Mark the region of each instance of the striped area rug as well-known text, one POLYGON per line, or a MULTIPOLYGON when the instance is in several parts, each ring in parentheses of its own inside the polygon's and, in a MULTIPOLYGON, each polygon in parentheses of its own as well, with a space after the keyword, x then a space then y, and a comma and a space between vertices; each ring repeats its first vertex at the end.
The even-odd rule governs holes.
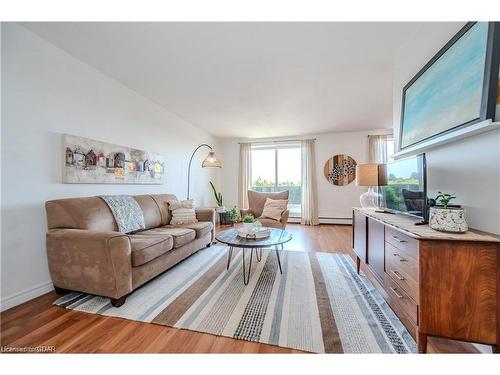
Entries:
POLYGON ((279 272, 276 255, 273 251, 265 250, 259 263, 254 255, 250 282, 246 287, 243 282, 241 251, 234 251, 230 268, 226 272, 227 256, 227 247, 215 246, 198 252, 132 293, 124 305, 118 308, 112 307, 108 298, 79 293, 71 293, 56 300, 54 304, 69 309, 180 328, 318 353, 412 353, 416 351, 414 340, 366 277, 357 275, 354 263, 348 255, 331 253, 282 251, 283 275, 279 272))

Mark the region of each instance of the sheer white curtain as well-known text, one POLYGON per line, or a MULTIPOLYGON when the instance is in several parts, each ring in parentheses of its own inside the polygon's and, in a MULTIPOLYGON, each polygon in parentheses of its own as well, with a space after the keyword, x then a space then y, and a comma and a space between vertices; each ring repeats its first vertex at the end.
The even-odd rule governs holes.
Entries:
POLYGON ((301 210, 301 224, 310 225, 318 225, 319 223, 317 205, 317 197, 316 175, 315 162, 315 140, 303 140, 301 143, 301 167, 302 181, 301 210))
POLYGON ((387 163, 388 159, 387 141, 393 137, 392 135, 368 135, 369 145, 369 163, 387 163))
POLYGON ((239 169, 238 192, 238 204, 240 209, 247 208, 249 207, 248 198, 248 193, 247 193, 251 186, 251 169, 252 165, 251 158, 251 143, 240 143, 239 169))

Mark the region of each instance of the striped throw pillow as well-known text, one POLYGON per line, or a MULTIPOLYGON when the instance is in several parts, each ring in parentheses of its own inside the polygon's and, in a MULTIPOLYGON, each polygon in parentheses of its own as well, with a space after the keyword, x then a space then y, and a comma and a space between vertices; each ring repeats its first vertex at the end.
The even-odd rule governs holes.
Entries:
POLYGON ((172 214, 172 218, 169 224, 175 225, 196 223, 197 221, 195 212, 194 208, 194 204, 193 200, 186 200, 180 201, 176 200, 172 200, 168 202, 169 206, 169 210, 171 210, 172 214))

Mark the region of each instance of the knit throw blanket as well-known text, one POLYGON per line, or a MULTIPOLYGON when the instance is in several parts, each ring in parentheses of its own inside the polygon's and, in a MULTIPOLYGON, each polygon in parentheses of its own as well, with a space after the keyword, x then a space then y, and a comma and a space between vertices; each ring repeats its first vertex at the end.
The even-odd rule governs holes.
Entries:
POLYGON ((128 233, 145 228, 145 222, 143 213, 141 208, 137 202, 132 196, 122 195, 111 195, 107 196, 100 196, 107 204, 111 210, 117 223, 120 233, 128 233))

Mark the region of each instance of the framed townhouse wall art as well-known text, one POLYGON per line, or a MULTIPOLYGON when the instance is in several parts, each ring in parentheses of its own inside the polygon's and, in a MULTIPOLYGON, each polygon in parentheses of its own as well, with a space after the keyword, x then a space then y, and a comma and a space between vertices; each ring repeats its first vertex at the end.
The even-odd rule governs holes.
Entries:
POLYGON ((165 177, 165 159, 160 155, 146 151, 99 141, 73 135, 63 134, 63 143, 64 163, 63 172, 63 183, 76 184, 163 184, 165 177))

